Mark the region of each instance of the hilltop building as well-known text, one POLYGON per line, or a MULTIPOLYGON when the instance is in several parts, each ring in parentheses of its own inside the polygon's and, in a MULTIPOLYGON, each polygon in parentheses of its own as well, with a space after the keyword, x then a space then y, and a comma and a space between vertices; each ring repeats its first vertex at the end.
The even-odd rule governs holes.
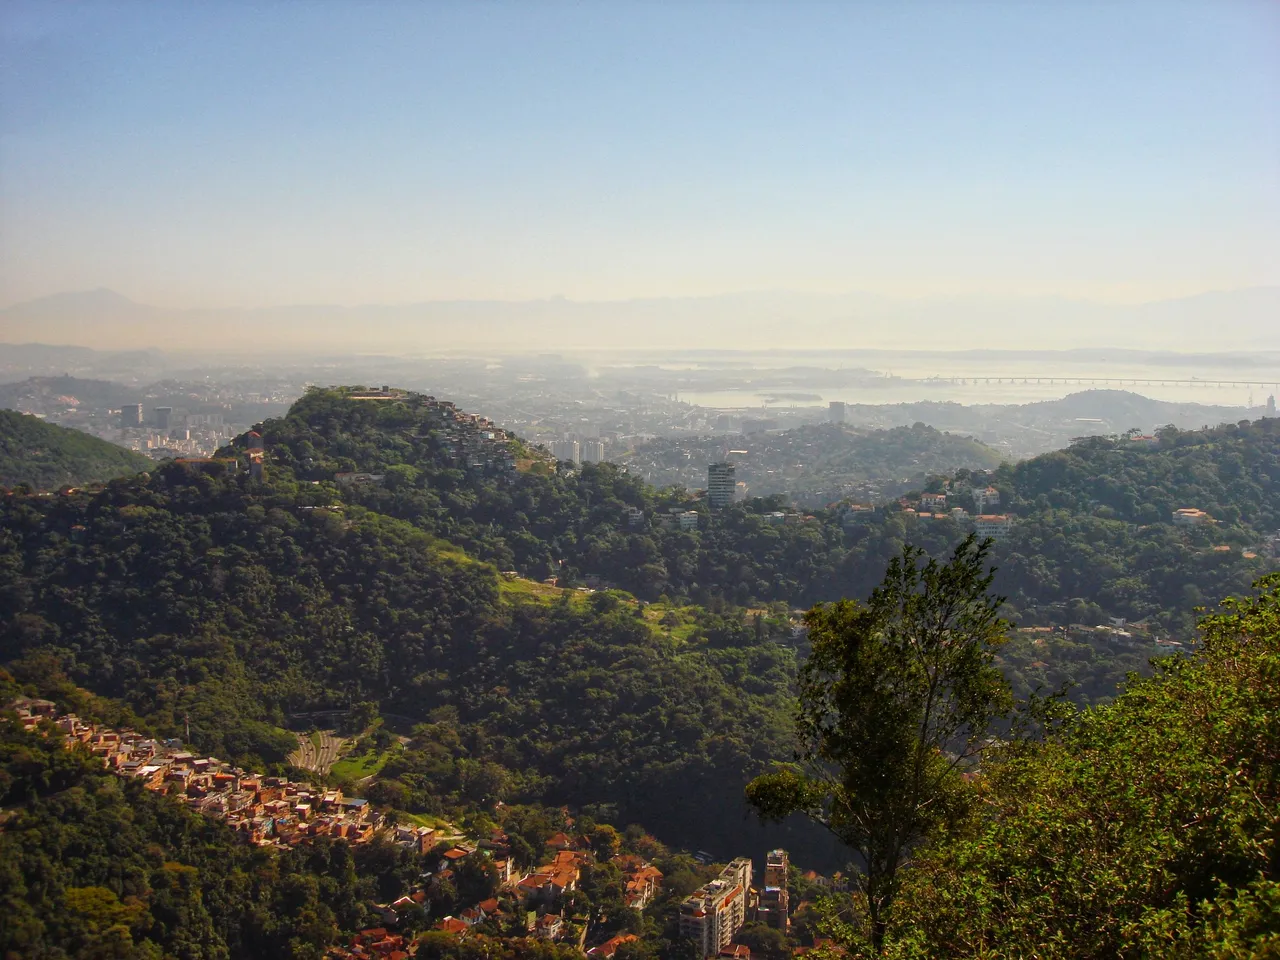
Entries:
POLYGON ((381 390, 374 390, 354 391, 346 394, 348 399, 366 401, 388 401, 401 400, 408 397, 407 391, 391 388, 387 385, 383 385, 381 390))
POLYGON ((702 957, 715 956, 732 942, 733 938, 745 923, 752 876, 752 864, 750 858, 739 858, 730 863, 717 878, 698 889, 681 904, 679 918, 679 934, 698 943, 702 957))
POLYGON ((721 462, 708 465, 708 480, 707 495, 710 506, 714 508, 721 508, 729 506, 734 500, 736 489, 735 466, 730 462, 721 462))
POLYGON ((757 914, 758 920, 785 933, 790 931, 788 883, 789 867, 789 857, 784 849, 776 849, 767 853, 762 891, 760 893, 757 914))
POLYGON ((1276 399, 1274 395, 1270 395, 1268 398, 1266 407, 1267 413, 1266 412, 1267 417, 1277 417, 1277 412, 1276 399))

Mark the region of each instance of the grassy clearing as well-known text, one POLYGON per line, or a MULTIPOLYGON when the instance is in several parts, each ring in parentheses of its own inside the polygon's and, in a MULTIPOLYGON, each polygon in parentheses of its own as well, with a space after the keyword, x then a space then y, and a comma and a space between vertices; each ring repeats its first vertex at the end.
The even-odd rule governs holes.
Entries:
POLYGON ((577 593, 519 577, 513 578, 501 577, 500 582, 501 594, 505 597, 540 600, 548 603, 556 600, 564 593, 577 593))
POLYGON ((349 754, 336 761, 331 768, 331 773, 339 779, 356 781, 375 775, 382 769, 394 753, 402 749, 401 744, 396 744, 386 750, 380 752, 371 750, 360 754, 349 754))
MULTIPOLYGON (((573 609, 584 609, 591 601, 592 594, 586 591, 561 588, 522 578, 501 577, 499 583, 502 596, 512 602, 536 602, 549 604, 559 602, 565 595, 573 609)), ((698 608, 655 601, 644 606, 643 621, 655 634, 685 643, 696 632, 698 608)), ((634 597, 620 590, 609 591, 626 606, 634 610, 640 603, 634 597)))
POLYGON ((665 636, 670 635, 673 639, 683 642, 688 641, 697 629, 696 616, 699 608, 688 606, 681 606, 660 602, 648 604, 644 611, 644 620, 655 632, 665 636))
POLYGON ((446 821, 428 814, 420 814, 398 811, 398 816, 400 821, 413 824, 419 826, 424 826, 435 829, 449 828, 451 825, 446 821))

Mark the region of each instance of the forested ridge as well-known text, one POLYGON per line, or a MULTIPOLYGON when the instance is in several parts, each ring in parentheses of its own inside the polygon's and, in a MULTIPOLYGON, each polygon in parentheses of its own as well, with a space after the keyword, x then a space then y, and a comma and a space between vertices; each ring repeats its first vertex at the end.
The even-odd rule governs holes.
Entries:
MULTIPOLYGON (((640 823, 670 844, 728 856, 780 842, 807 866, 838 867, 846 856, 813 830, 763 828, 747 816, 741 793, 748 779, 789 756, 794 672, 807 646, 787 607, 868 593, 906 541, 937 555, 952 548, 965 531, 951 519, 922 522, 890 503, 865 521, 845 527, 837 507, 775 526, 764 518, 780 501, 752 501, 715 513, 682 490, 655 491, 608 463, 565 473, 514 440, 515 472, 467 463, 450 437, 412 402, 360 403, 332 389, 310 393, 283 419, 263 424, 267 475, 208 475, 171 464, 91 490, 50 497, 14 493, 0 503, 0 655, 29 684, 75 682, 133 712, 154 731, 175 734, 189 721, 198 748, 257 768, 280 769, 294 740, 284 729, 291 712, 371 708, 425 720, 385 768, 375 798, 406 812, 456 815, 504 801, 571 805, 618 824, 640 823), (573 583, 593 574, 634 592, 557 590, 499 574, 506 570, 573 583), (698 532, 659 529, 651 519, 672 505, 700 512, 698 532), (332 483, 342 470, 381 474, 382 481, 346 487, 332 483), (645 524, 631 527, 627 507, 645 510, 645 524)), ((1026 463, 950 478, 952 492, 991 482, 1018 519, 1011 537, 994 546, 998 590, 1012 597, 1007 613, 1021 623, 1062 623, 1108 615, 1141 617, 1190 638, 1194 603, 1248 591, 1270 560, 1243 556, 1277 520, 1279 420, 1188 433, 1166 432, 1156 450, 1119 438, 1087 441, 1026 463), (1190 531, 1172 527, 1162 511, 1198 505, 1222 522, 1190 531)), ((119 806, 155 803, 94 784, 102 775, 83 769, 63 786, 14 789, 37 747, 20 737, 6 748, 6 802, 25 811, 5 821, 3 843, 18 843, 25 867, 5 881, 42 921, 45 907, 28 885, 56 820, 130 817, 119 806)), ((229 911, 212 919, 284 955, 307 956, 305 945, 282 941, 290 924, 318 940, 357 922, 340 907, 359 881, 340 863, 343 880, 299 880, 307 894, 261 893, 255 909, 291 919, 276 926, 229 911)), ((1109 700, 1122 668, 1145 661, 1142 654, 1055 637, 1050 643, 1017 638, 1001 650, 1007 669, 1026 672, 1020 693, 1043 679, 1091 678, 1090 699, 1109 700), (1059 656, 1058 674, 1034 673, 1059 656)), ((1078 741, 1011 756, 985 783, 1022 785, 990 807, 1000 823, 1016 824, 1036 795, 1022 775, 1078 741)), ((83 895, 108 927, 124 926, 162 951, 172 951, 125 896, 119 878, 105 883, 121 905, 97 892, 83 895)), ((178 844, 199 874, 206 863, 181 838, 193 823, 165 826, 159 813, 130 843, 178 844)), ((958 844, 929 853, 940 875, 985 846, 976 820, 958 844)), ((1133 705, 1165 686, 1141 688, 1114 713, 1082 713, 1064 731, 1137 719, 1133 705)), ((996 957, 1014 921, 997 917, 971 940, 996 957)), ((74 930, 31 930, 54 946, 36 956, 78 956, 74 930)), ((170 876, 144 857, 134 872, 156 888, 170 876)), ((227 450, 247 462, 246 437, 227 450)), ((924 918, 919 950, 934 950, 924 918)))
POLYGON ((0 409, 0 487, 25 485, 40 490, 53 490, 65 486, 105 480, 147 470, 153 463, 149 458, 88 434, 47 423, 31 415, 0 409))
MULTIPOLYGON (((460 545, 473 555, 536 579, 556 575, 572 584, 591 574, 651 601, 665 596, 715 609, 772 602, 801 607, 871 591, 890 559, 910 542, 939 557, 966 535, 967 525, 951 518, 922 520, 891 502, 849 524, 840 504, 776 523, 767 515, 788 506, 781 498, 756 499, 715 512, 680 488, 655 490, 613 464, 587 464, 568 474, 540 468, 509 476, 459 469, 446 440, 410 404, 361 405, 332 390, 316 391, 298 401, 289 417, 263 425, 272 460, 308 480, 324 481, 342 469, 385 472, 385 484, 348 490, 345 497, 460 545), (697 532, 663 529, 654 519, 675 506, 700 513, 697 532), (639 528, 631 524, 629 508, 647 512, 639 528)), ((1043 639, 1035 648, 1018 641, 1006 653, 1023 689, 1070 680, 1082 702, 1110 696, 1127 670, 1142 668, 1152 651, 1151 638, 1192 639, 1196 607, 1212 598, 1247 592, 1254 580, 1276 566, 1266 542, 1280 527, 1280 419, 1266 419, 1197 431, 1161 430, 1158 447, 1124 437, 1084 439, 1067 449, 986 472, 963 471, 930 480, 927 489, 949 489, 948 504, 977 512, 970 489, 993 484, 1016 523, 993 551, 998 590, 1009 599, 1005 614, 1022 626, 1098 625, 1116 617, 1146 625, 1147 646, 1134 651, 1104 637, 1043 639), (1176 527, 1171 514, 1184 506, 1203 509, 1218 522, 1198 528, 1176 527)))
POLYGON ((408 810, 435 811, 501 798, 614 805, 623 822, 637 821, 681 844, 728 845, 751 826, 721 816, 754 770, 782 753, 786 700, 795 660, 788 628, 690 611, 675 632, 638 615, 639 607, 602 593, 589 605, 562 593, 558 602, 501 592, 499 574, 408 524, 352 505, 332 509, 333 491, 280 478, 260 487, 241 477, 207 478, 168 464, 147 479, 115 480, 98 493, 6 499, 0 536, 0 599, 7 610, 0 631, 0 656, 13 662, 36 653, 56 657, 73 680, 123 702, 161 729, 176 733, 188 722, 200 748, 255 766, 282 762, 294 741, 283 729, 288 714, 372 702, 382 709, 447 725, 449 747, 410 751, 401 763, 408 810), (673 802, 674 784, 699 785, 673 802))
MULTIPOLYGON (((892 506, 848 530, 837 507, 814 511, 805 522, 775 527, 765 515, 787 505, 775 497, 754 500, 714 513, 679 489, 654 490, 612 464, 586 464, 570 475, 528 470, 513 477, 480 475, 456 467, 442 438, 422 429, 423 419, 410 405, 360 405, 336 391, 316 391, 298 401, 288 417, 263 426, 273 460, 309 480, 329 480, 339 470, 391 471, 386 483, 351 495, 377 511, 404 518, 498 565, 534 576, 596 574, 648 600, 667 594, 707 604, 782 601, 798 607, 843 596, 864 596, 905 541, 917 543, 938 554, 963 537, 963 525, 949 519, 922 522, 892 506), (628 526, 626 507, 660 513, 678 504, 701 512, 699 532, 628 526)), ((1268 568, 1268 558, 1242 555, 1280 529, 1280 418, 1193 431, 1163 430, 1156 448, 1124 438, 1087 438, 1065 450, 983 472, 964 471, 934 481, 953 480, 952 504, 973 509, 970 486, 994 484, 1017 521, 1012 534, 997 546, 998 588, 1009 597, 1013 619, 1029 623, 1067 623, 1078 617, 1154 618, 1165 629, 1189 637, 1194 629, 1193 607, 1205 598, 1240 592, 1268 568), (1218 523, 1192 530, 1173 526, 1171 512, 1184 506, 1206 510, 1218 523)))

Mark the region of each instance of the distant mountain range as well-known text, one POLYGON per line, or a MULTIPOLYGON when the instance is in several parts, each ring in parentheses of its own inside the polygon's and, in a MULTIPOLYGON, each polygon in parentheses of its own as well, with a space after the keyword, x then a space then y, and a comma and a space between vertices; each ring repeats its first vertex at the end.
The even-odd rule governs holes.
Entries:
POLYGON ((1016 459, 1038 455, 1067 446, 1075 436, 1119 434, 1133 427, 1147 433, 1167 424, 1189 430, 1264 416, 1266 407, 1227 406, 1153 399, 1127 390, 1091 389, 1070 394, 1059 399, 1018 404, 965 404, 933 401, 887 404, 846 404, 847 423, 862 427, 891 428, 922 422, 942 431, 971 435, 999 445, 1006 454, 1016 459))
POLYGON ((1179 350, 1280 350, 1280 287, 1259 287, 1135 305, 1120 305, 1052 298, 893 299, 869 294, 830 295, 766 292, 703 297, 584 302, 559 299, 524 301, 435 301, 397 305, 315 305, 214 309, 170 309, 141 304, 110 290, 62 293, 0 309, 0 342, 60 343, 119 350, 152 347, 243 353, 264 350, 391 352, 398 354, 463 350, 498 353, 576 349, 860 349, 1066 349, 1096 346, 1179 350))

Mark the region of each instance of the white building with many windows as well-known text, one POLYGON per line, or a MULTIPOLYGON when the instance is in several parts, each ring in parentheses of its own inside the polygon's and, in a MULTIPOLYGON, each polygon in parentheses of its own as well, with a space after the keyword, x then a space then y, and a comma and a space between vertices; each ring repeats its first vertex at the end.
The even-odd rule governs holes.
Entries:
POLYGON ((554 458, 558 461, 567 461, 576 465, 581 463, 581 455, 579 443, 575 440, 557 440, 550 443, 547 447, 554 458))
POLYGON ((975 531, 980 539, 987 538, 998 540, 1008 535, 1012 527, 1013 518, 1005 514, 985 514, 974 517, 974 523, 975 531))
POLYGON ((709 882, 689 896, 680 906, 679 925, 681 937, 692 939, 700 948, 702 957, 715 956, 732 942, 733 938, 745 923, 752 878, 752 861, 748 858, 738 858, 729 864, 716 880, 709 882))
POLYGON ((729 506, 735 499, 736 487, 735 468, 732 462, 721 462, 708 465, 708 484, 707 491, 708 503, 714 508, 721 508, 729 506))

